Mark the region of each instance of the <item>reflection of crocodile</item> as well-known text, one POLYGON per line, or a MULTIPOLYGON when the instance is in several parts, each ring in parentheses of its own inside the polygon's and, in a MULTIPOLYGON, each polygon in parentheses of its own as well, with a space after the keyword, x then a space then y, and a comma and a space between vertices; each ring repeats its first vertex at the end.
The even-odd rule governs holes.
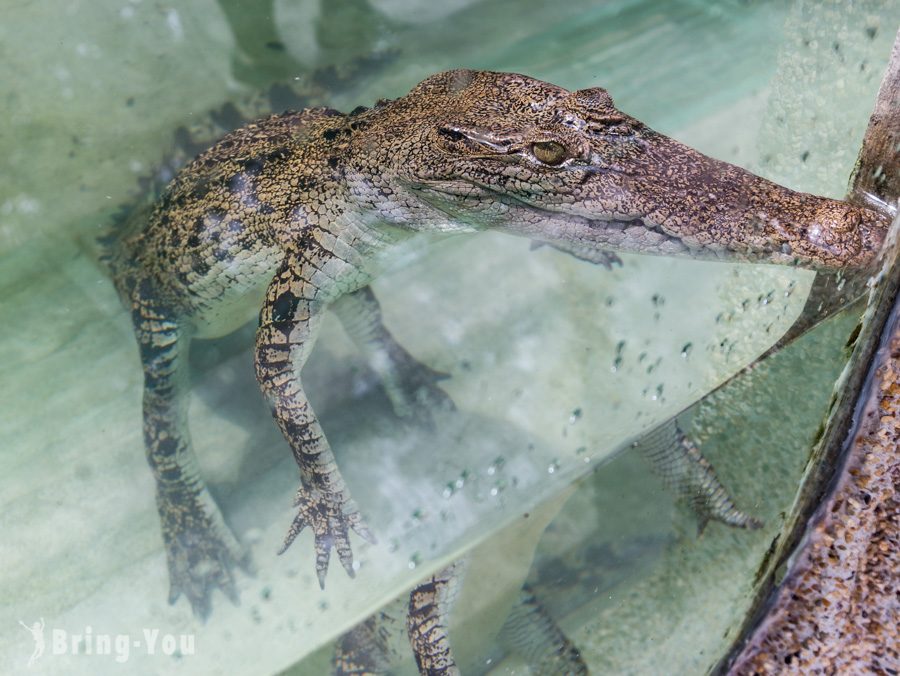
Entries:
POLYGON ((310 351, 325 309, 331 306, 367 354, 399 413, 425 416, 431 407, 450 404, 435 382, 437 376, 398 345, 382 325, 378 303, 367 286, 390 248, 418 233, 465 234, 489 228, 522 235, 600 264, 615 261, 614 251, 706 256, 830 268, 867 265, 880 246, 888 220, 873 211, 785 189, 733 166, 707 157, 653 131, 615 108, 605 90, 591 89, 573 92, 519 75, 455 70, 428 78, 404 97, 345 115, 325 108, 273 116, 234 131, 198 157, 175 178, 155 207, 135 210, 130 229, 115 244, 109 258, 120 294, 131 307, 145 375, 144 432, 148 460, 154 473, 174 599, 184 592, 199 615, 208 612, 210 590, 217 586, 234 595, 231 567, 246 562, 246 555, 231 534, 197 472, 186 425, 187 387, 184 364, 190 338, 223 335, 259 314, 256 348, 256 375, 300 467, 302 484, 295 501, 300 510, 285 540, 286 548, 305 526, 314 531, 318 579, 323 585, 332 547, 350 576, 354 570, 348 530, 373 539, 347 490, 301 384, 300 369, 310 351))

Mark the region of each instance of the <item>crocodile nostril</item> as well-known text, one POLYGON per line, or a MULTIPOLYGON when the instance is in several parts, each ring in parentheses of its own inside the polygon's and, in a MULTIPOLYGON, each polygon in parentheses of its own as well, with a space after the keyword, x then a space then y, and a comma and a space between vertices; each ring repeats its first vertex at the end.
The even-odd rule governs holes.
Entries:
POLYGON ((440 127, 436 130, 438 134, 452 141, 459 141, 464 138, 464 134, 458 130, 451 127, 440 127))

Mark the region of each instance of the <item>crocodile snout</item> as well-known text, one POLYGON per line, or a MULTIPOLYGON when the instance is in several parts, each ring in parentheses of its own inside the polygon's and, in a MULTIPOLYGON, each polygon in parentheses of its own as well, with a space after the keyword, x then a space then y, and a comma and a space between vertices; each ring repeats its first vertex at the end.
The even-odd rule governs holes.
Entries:
POLYGON ((849 203, 826 199, 821 199, 816 207, 811 211, 809 223, 802 228, 800 235, 813 250, 813 255, 817 252, 826 267, 866 267, 874 261, 882 247, 889 223, 889 218, 869 209, 859 207, 849 203))

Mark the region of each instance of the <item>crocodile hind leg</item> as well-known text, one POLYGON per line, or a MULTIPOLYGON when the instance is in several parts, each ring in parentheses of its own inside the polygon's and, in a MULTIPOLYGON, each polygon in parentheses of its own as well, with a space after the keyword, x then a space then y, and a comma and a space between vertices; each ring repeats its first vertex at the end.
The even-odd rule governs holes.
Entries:
POLYGON ((452 401, 437 383, 449 375, 434 370, 416 359, 397 341, 384 325, 380 305, 371 288, 367 286, 353 293, 347 294, 332 305, 332 310, 336 313, 346 332, 366 358, 373 371, 378 375, 397 415, 401 417, 430 423, 432 414, 436 409, 450 410, 454 408, 452 401))
POLYGON ((682 430, 674 418, 647 434, 633 444, 651 464, 654 472, 661 476, 665 484, 690 505, 698 519, 698 528, 701 533, 710 520, 716 520, 737 528, 756 529, 763 525, 761 521, 739 510, 731 497, 719 480, 713 467, 693 441, 682 430))
POLYGON ((343 634, 336 643, 332 664, 334 676, 376 676, 389 673, 400 659, 392 644, 397 621, 393 614, 382 610, 373 614, 343 634))
POLYGON ((144 374, 143 413, 143 430, 147 459, 156 480, 156 501, 160 517, 170 579, 169 603, 174 603, 182 593, 187 597, 196 616, 203 619, 209 616, 211 590, 219 587, 232 601, 238 602, 232 569, 238 565, 249 572, 250 564, 249 554, 242 549, 228 527, 200 475, 192 448, 187 423, 189 393, 187 355, 190 338, 176 319, 156 298, 148 282, 137 284, 132 294, 132 313, 144 374))
POLYGON ((395 640, 403 638, 398 635, 397 617, 406 616, 406 633, 420 674, 450 676, 459 674, 450 647, 448 632, 448 617, 452 607, 464 562, 456 562, 417 585, 410 593, 406 602, 401 598, 397 599, 386 608, 374 613, 341 636, 336 645, 333 663, 333 675, 338 676, 374 676, 391 673, 402 660, 395 640))
POLYGON ((460 673, 452 655, 448 633, 449 615, 457 593, 465 563, 458 561, 446 567, 411 591, 406 622, 408 635, 420 673, 432 676, 456 676, 460 673))
MULTIPOLYGON (((355 576, 349 533, 351 529, 371 543, 374 539, 350 496, 319 422, 309 403, 301 382, 301 369, 311 350, 327 305, 324 295, 314 280, 322 280, 321 269, 328 267, 327 261, 312 262, 288 256, 268 287, 256 337, 256 373, 259 384, 270 405, 276 422, 290 445, 301 474, 301 485, 293 502, 298 510, 279 553, 283 553, 307 526, 314 533, 317 577, 323 590, 332 548, 336 550, 339 559, 350 578, 355 576)), ((330 277, 332 287, 339 291, 339 282, 330 277)))

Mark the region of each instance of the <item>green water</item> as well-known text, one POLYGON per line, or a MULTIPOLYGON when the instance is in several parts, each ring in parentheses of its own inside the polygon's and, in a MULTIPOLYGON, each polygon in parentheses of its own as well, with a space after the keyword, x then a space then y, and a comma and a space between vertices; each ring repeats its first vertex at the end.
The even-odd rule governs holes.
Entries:
MULTIPOLYGON (((184 6, 105 1, 14 3, 0 27, 3 127, 0 131, 0 365, 3 375, 0 439, 0 598, 0 672, 23 672, 34 644, 20 624, 45 619, 48 646, 34 668, 37 673, 327 673, 334 638, 452 559, 469 558, 450 634, 467 673, 528 674, 527 666, 495 638, 525 578, 595 673, 705 673, 731 645, 750 604, 757 572, 789 512, 857 318, 840 316, 699 404, 694 404, 765 350, 798 314, 812 275, 794 270, 629 257, 612 273, 497 234, 446 242, 375 283, 391 329, 414 355, 452 376, 445 384, 459 411, 441 418, 435 431, 402 426, 335 321, 330 318, 303 377, 347 481, 380 540, 376 547, 353 540, 360 571, 352 581, 333 563, 325 593, 317 588, 308 533, 282 557, 274 556, 293 514, 290 502, 298 481, 292 457, 260 397, 252 374, 252 330, 195 346, 191 424, 204 475, 237 536, 254 551, 256 578, 239 575, 240 607, 215 594, 211 621, 199 625, 184 600, 169 607, 166 566, 140 433, 140 371, 129 320, 93 255, 92 239, 172 147, 176 128, 202 125, 210 110, 288 78, 340 110, 403 94, 429 73, 458 66, 523 72, 571 88, 605 86, 620 108, 681 141, 796 188, 839 197, 852 167, 900 13, 894 2, 783 2, 458 0, 444 5, 408 0, 274 3, 194 2, 184 6), (741 507, 766 521, 752 534, 712 524, 698 538, 695 521, 635 454, 617 452, 640 432, 678 413, 741 507), (195 637, 195 653, 175 656, 132 646, 127 659, 54 650, 50 631, 81 635, 90 632, 143 639, 144 629, 195 637)), ((413 669, 402 641, 403 617, 394 610, 399 671, 413 669)))

